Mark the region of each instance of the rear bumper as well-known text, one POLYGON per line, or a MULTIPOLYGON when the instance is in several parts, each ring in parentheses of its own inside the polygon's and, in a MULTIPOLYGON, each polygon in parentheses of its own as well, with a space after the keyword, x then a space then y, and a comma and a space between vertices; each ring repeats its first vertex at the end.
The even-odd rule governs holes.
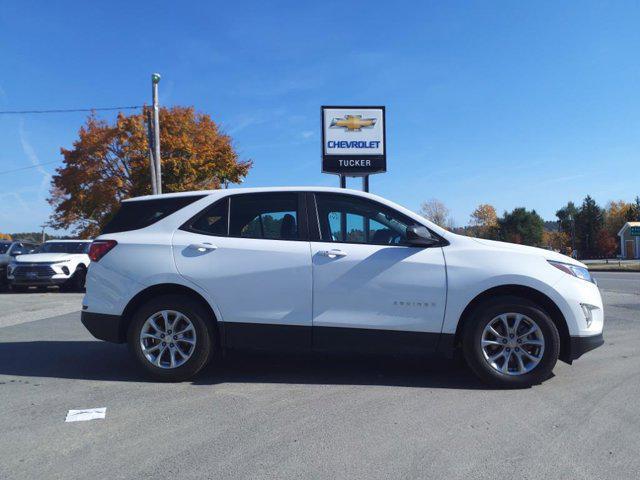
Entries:
POLYGON ((81 311, 81 321, 85 327, 95 338, 109 342, 122 343, 126 342, 126 334, 122 319, 119 315, 113 315, 81 311))
POLYGON ((584 354, 604 344, 603 333, 591 336, 571 336, 569 346, 570 349, 568 357, 566 360, 570 363, 580 357, 584 354))

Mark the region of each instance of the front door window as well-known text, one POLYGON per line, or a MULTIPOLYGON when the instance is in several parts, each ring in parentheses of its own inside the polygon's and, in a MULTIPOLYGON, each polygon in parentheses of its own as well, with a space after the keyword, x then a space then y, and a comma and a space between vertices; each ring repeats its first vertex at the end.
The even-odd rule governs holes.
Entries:
POLYGON ((415 221, 381 204, 357 197, 348 195, 319 193, 316 197, 322 241, 345 243, 351 243, 377 245, 407 245, 406 234, 406 227, 416 225, 415 221))

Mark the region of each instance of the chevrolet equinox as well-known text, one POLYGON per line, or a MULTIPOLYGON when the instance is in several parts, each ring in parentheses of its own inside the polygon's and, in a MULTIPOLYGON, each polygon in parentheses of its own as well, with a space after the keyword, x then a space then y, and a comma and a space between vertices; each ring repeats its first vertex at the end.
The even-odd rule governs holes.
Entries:
POLYGON ((97 339, 128 344, 138 362, 155 379, 177 381, 188 379, 201 370, 217 351, 245 348, 308 351, 338 350, 419 354, 433 352, 450 357, 459 350, 474 373, 485 382, 505 386, 528 386, 548 379, 558 359, 569 363, 603 343, 603 305, 598 287, 584 264, 554 251, 457 235, 440 228, 414 212, 370 193, 336 188, 305 187, 239 189, 177 193, 128 199, 92 245, 82 315, 82 323, 97 339))

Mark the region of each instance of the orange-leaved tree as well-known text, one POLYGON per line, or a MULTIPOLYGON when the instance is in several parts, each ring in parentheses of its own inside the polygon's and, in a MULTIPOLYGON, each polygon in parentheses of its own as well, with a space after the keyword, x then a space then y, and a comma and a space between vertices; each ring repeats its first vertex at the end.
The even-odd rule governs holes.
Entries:
POLYGON ((481 238, 490 239, 498 239, 498 234, 499 226, 497 214, 495 208, 489 204, 481 204, 471 213, 471 225, 473 228, 475 235, 481 238))
MULTIPOLYGON (((58 168, 53 178, 49 202, 54 208, 50 222, 52 228, 70 230, 75 234, 85 238, 97 235, 101 229, 113 216, 122 199, 151 193, 149 158, 149 146, 147 141, 146 112, 127 116, 120 113, 113 125, 92 115, 80 129, 78 138, 71 149, 60 149, 64 158, 62 167, 58 168)), ((197 112, 191 107, 160 108, 160 137, 163 193, 218 188, 222 181, 237 183, 245 177, 253 164, 250 160, 240 161, 229 136, 223 133, 209 115, 197 112)))

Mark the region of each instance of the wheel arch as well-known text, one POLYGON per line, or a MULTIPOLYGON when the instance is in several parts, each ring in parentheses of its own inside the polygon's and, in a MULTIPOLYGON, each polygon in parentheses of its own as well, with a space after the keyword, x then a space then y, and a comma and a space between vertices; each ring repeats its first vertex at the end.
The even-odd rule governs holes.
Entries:
MULTIPOLYGON (((163 295, 172 294, 178 294, 190 297, 206 309, 210 316, 210 327, 217 331, 218 327, 217 317, 210 303, 198 292, 186 286, 173 283, 163 283, 154 285, 146 288, 137 293, 127 304, 121 316, 119 332, 119 337, 121 342, 125 342, 128 329, 134 315, 140 306, 150 299, 163 295)), ((214 336, 219 339, 220 335, 214 336)))
POLYGON ((465 327, 473 318, 473 313, 476 308, 484 302, 499 295, 512 295, 527 299, 539 306, 547 313, 557 327, 560 337, 561 342, 560 349, 560 359, 566 362, 570 363, 570 334, 566 320, 561 310, 552 299, 545 294, 531 287, 520 285, 513 284, 493 287, 477 295, 465 308, 459 319, 456 329, 454 340, 454 344, 456 347, 460 346, 463 332, 465 327))

